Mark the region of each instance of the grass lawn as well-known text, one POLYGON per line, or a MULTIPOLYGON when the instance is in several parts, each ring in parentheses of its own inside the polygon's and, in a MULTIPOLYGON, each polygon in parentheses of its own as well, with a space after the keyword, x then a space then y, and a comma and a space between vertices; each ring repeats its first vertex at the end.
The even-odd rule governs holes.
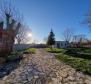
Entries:
POLYGON ((47 52, 54 53, 60 53, 64 51, 64 49, 54 48, 47 48, 45 49, 47 52))
POLYGON ((24 53, 25 54, 35 54, 36 53, 36 49, 34 48, 29 48, 25 50, 24 53))
POLYGON ((58 60, 62 61, 76 69, 76 70, 81 71, 87 74, 90 74, 91 76, 91 60, 83 59, 84 58, 71 57, 71 56, 60 53, 61 54, 57 54, 56 57, 58 60))

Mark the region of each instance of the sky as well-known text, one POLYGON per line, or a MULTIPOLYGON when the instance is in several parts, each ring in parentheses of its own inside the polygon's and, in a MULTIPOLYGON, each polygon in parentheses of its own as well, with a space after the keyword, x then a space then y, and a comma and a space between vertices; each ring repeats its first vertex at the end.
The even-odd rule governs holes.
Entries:
POLYGON ((91 0, 11 0, 14 5, 18 8, 23 15, 24 16, 24 20, 27 25, 29 25, 30 29, 32 30, 32 34, 33 34, 32 38, 39 42, 42 42, 43 39, 47 37, 51 29, 52 28, 55 34, 56 40, 62 40, 63 38, 63 33, 66 28, 71 28, 75 35, 76 34, 84 34, 89 38, 91 38, 91 32, 87 26, 81 23, 84 21, 85 17, 86 14, 91 7, 91 0))

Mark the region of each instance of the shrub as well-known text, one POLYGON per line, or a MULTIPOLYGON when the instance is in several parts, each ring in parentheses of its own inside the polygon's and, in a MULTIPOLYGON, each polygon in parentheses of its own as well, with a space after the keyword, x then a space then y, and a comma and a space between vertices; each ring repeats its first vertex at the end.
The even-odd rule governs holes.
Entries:
POLYGON ((73 57, 77 57, 86 59, 91 60, 91 51, 90 53, 91 49, 89 48, 69 48, 71 49, 67 49, 65 53, 65 54, 69 55, 73 57))
POLYGON ((55 58, 59 59, 59 60, 64 62, 70 65, 77 70, 78 70, 91 75, 91 61, 89 60, 84 59, 80 58, 77 58, 66 55, 62 54, 59 54, 55 56, 57 57, 55 58))
POLYGON ((6 57, 6 61, 12 61, 22 58, 22 53, 20 52, 14 51, 16 52, 11 52, 11 54, 6 57))
POLYGON ((86 48, 84 52, 87 53, 89 53, 91 56, 91 48, 86 48))
POLYGON ((35 48, 30 48, 28 49, 27 49, 22 53, 27 54, 35 54, 36 50, 35 48))
POLYGON ((47 48, 45 49, 47 52, 56 53, 60 53, 64 51, 64 49, 54 48, 47 48))

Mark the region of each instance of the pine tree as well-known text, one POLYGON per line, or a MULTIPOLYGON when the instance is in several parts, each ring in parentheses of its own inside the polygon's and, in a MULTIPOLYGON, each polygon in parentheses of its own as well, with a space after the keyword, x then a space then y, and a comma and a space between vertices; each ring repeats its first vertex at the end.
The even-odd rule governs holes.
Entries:
POLYGON ((51 28, 51 32, 50 32, 48 37, 47 44, 49 46, 51 46, 51 49, 52 47, 55 43, 55 34, 54 34, 52 29, 51 28))

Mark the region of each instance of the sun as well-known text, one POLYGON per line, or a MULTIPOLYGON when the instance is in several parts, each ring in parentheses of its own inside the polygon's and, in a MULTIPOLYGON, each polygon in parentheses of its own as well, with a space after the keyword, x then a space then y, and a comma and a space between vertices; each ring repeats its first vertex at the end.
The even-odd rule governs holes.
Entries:
POLYGON ((32 33, 28 33, 27 35, 28 37, 32 37, 32 33))

